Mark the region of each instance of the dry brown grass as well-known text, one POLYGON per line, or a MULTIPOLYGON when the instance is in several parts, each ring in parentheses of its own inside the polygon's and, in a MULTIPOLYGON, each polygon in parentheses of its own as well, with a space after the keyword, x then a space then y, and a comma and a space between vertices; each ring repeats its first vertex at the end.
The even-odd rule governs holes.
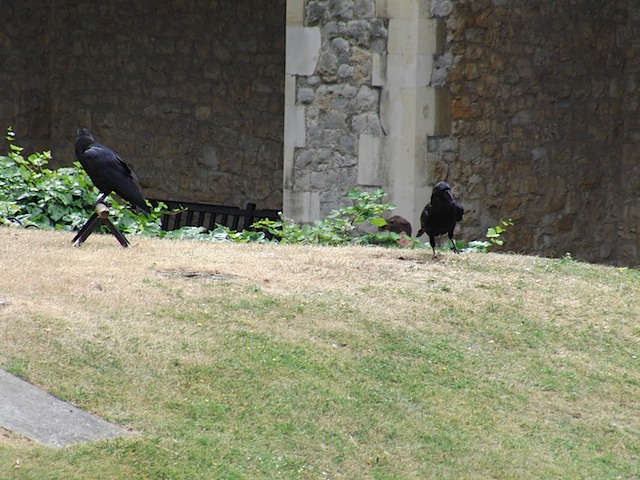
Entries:
MULTIPOLYGON (((198 309, 193 301, 212 294, 216 283, 230 283, 238 293, 247 288, 258 288, 266 294, 299 302, 302 310, 307 299, 339 298, 343 308, 361 309, 375 318, 385 318, 388 323, 396 322, 406 327, 416 327, 436 316, 443 305, 424 302, 424 294, 455 293, 472 294, 474 284, 488 285, 512 280, 507 276, 498 280, 480 272, 469 274, 468 265, 475 263, 469 256, 444 255, 436 261, 425 251, 354 247, 335 248, 323 247, 168 241, 135 237, 132 248, 122 249, 112 237, 94 235, 82 248, 71 248, 69 234, 15 229, 0 229, 2 254, 0 296, 11 303, 1 311, 6 317, 58 319, 59 326, 91 339, 99 329, 114 327, 110 312, 126 309, 138 332, 153 331, 158 324, 154 314, 164 305, 184 304, 186 309, 198 309)), ((298 323, 271 319, 247 319, 253 326, 283 336, 309 334, 309 324, 302 325, 302 333, 298 323)), ((345 324, 344 318, 327 319, 320 316, 322 324, 314 327, 328 329, 340 326, 359 328, 345 324)), ((519 268, 519 256, 505 259, 515 271, 519 268)), ((483 255, 479 260, 484 264, 492 265, 492 255, 483 255)), ((52 332, 56 325, 43 326, 52 332)))
MULTIPOLYGON (((432 260, 428 252, 377 248, 346 247, 339 248, 281 245, 271 245, 170 241, 135 237, 132 248, 122 249, 111 236, 94 235, 81 248, 72 248, 68 233, 41 232, 36 230, 2 228, 0 234, 2 279, 0 285, 0 296, 10 303, 1 310, 5 316, 57 318, 68 329, 78 328, 88 336, 93 335, 109 312, 126 308, 134 318, 139 329, 152 328, 156 321, 151 314, 163 304, 178 301, 173 294, 180 290, 180 302, 187 303, 206 294, 217 283, 232 283, 236 289, 258 288, 270 295, 301 299, 326 295, 337 295, 378 315, 411 325, 431 310, 418 296, 397 295, 404 290, 415 292, 418 283, 431 284, 446 282, 451 288, 464 289, 470 280, 460 273, 468 259, 444 255, 440 260, 432 260)), ((276 322, 273 326, 284 336, 290 333, 289 325, 276 322)))

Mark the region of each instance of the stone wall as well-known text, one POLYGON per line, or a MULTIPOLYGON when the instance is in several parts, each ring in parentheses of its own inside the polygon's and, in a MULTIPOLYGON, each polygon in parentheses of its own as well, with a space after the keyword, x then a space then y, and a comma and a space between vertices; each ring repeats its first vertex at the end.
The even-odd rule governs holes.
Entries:
POLYGON ((28 136, 38 148, 51 148, 58 163, 67 164, 73 159, 74 135, 78 126, 89 126, 100 140, 118 151, 139 174, 147 197, 242 205, 251 200, 263 208, 282 208, 282 170, 285 0, 243 0, 106 2, 55 0, 31 9, 22 2, 3 0, 12 4, 18 30, 9 34, 16 41, 8 48, 15 56, 16 72, 2 82, 20 90, 21 106, 17 107, 2 91, 2 121, 13 122, 19 137, 28 136), (32 88, 21 84, 24 79, 36 85, 32 88), (39 115, 29 114, 37 107, 39 115))
POLYGON ((640 10, 631 0, 552 2, 485 0, 355 0, 288 0, 292 11, 287 25, 310 64, 289 69, 289 120, 285 119, 285 205, 297 220, 310 221, 342 202, 349 186, 383 186, 414 225, 431 187, 437 180, 447 180, 468 210, 459 232, 467 240, 483 238, 487 228, 511 217, 515 224, 506 235, 508 250, 558 256, 570 251, 575 258, 608 263, 638 264, 638 168, 638 71, 637 34, 640 27, 640 10))
POLYGON ((299 4, 299 24, 310 34, 305 37, 302 29, 289 31, 292 51, 287 52, 289 59, 287 70, 292 83, 290 104, 293 122, 290 130, 297 130, 299 138, 293 140, 290 169, 285 174, 285 184, 292 196, 303 194, 314 198, 316 204, 313 213, 306 215, 294 211, 284 212, 305 221, 312 221, 314 216, 324 214, 343 203, 348 190, 357 184, 358 170, 359 138, 363 132, 382 137, 382 128, 379 115, 380 89, 372 85, 372 60, 375 53, 385 52, 387 33, 385 21, 375 17, 374 0, 342 0, 338 1, 308 0, 304 6, 302 1, 290 2, 299 4), (298 55, 294 42, 304 42, 304 38, 312 37, 317 32, 317 49, 302 49, 298 55), (315 57, 309 66, 295 67, 296 57, 301 54, 307 57, 315 57))
POLYGON ((576 258, 608 263, 637 264, 640 167, 639 131, 640 73, 640 9, 633 1, 599 2, 580 0, 569 2, 547 2, 479 0, 433 1, 432 12, 447 23, 446 49, 436 60, 432 82, 448 87, 451 94, 451 134, 429 138, 432 176, 449 179, 471 213, 466 216, 461 228, 466 238, 476 238, 500 219, 512 218, 515 224, 508 234, 508 249, 557 256, 569 251, 576 258))
POLYGON ((640 178, 640 9, 633 0, 595 1, 459 0, 174 0, 170 2, 90 2, 86 0, 3 0, 4 27, 0 32, 0 122, 14 127, 24 145, 39 149, 51 148, 61 164, 71 161, 74 131, 80 124, 94 128, 99 139, 119 150, 138 172, 150 196, 240 205, 250 200, 271 208, 281 207, 298 221, 312 221, 343 202, 350 186, 383 186, 414 227, 433 183, 447 180, 468 211, 460 227, 460 236, 468 240, 483 238, 486 228, 511 217, 515 224, 506 236, 508 250, 558 256, 570 251, 574 257, 595 262, 639 264, 640 178))
POLYGON ((0 128, 3 138, 7 127, 12 127, 18 136, 22 145, 29 151, 51 149, 50 136, 50 120, 51 112, 49 70, 50 16, 49 1, 37 0, 28 2, 3 0, 0 6, 2 25, 0 29, 0 128))

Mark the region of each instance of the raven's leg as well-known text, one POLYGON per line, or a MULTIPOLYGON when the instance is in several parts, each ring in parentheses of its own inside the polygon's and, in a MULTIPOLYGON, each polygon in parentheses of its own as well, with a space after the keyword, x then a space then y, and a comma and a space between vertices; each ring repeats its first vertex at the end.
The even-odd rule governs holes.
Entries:
POLYGON ((433 252, 433 258, 437 257, 436 256, 435 245, 435 238, 433 235, 429 234, 429 238, 430 244, 432 248, 433 252))
POLYGON ((460 254, 460 252, 453 238, 453 231, 449 232, 448 231, 448 235, 453 247, 454 252, 458 254, 460 254))

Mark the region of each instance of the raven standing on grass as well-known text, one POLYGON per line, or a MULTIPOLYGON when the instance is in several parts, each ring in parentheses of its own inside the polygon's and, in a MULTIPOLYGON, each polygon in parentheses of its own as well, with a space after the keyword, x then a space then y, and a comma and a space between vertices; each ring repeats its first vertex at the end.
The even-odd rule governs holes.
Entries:
POLYGON ((103 202, 105 198, 113 192, 126 201, 149 214, 149 209, 141 193, 136 184, 138 180, 136 176, 119 156, 116 152, 103 145, 97 143, 89 130, 81 127, 77 132, 75 149, 77 158, 94 184, 102 193, 98 202, 103 202))
POLYGON ((435 246, 435 237, 442 234, 447 233, 452 245, 455 253, 460 253, 453 239, 453 233, 457 222, 462 220, 464 212, 463 206, 454 200, 452 195, 450 186, 444 182, 438 182, 433 189, 430 203, 426 205, 421 214, 421 228, 416 235, 420 237, 424 232, 429 236, 429 240, 433 250, 433 256, 436 257, 435 246))

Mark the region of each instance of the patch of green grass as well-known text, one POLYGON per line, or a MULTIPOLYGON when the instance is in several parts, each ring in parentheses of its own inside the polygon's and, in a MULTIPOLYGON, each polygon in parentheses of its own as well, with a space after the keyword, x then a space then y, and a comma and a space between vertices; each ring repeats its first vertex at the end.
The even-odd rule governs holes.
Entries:
POLYGON ((29 367, 28 361, 24 359, 12 357, 8 359, 2 367, 8 372, 16 376, 25 380, 28 380, 27 374, 29 367))
MULTIPOLYGON (((281 287, 276 280, 297 274, 298 262, 280 271, 269 265, 273 280, 264 283, 252 270, 246 281, 210 281, 205 278, 155 277, 146 270, 136 277, 134 269, 118 275, 99 292, 88 291, 82 299, 72 287, 63 308, 37 307, 12 297, 12 311, 0 310, 2 367, 38 383, 51 393, 132 430, 131 437, 55 450, 32 444, 0 442, 0 478, 15 479, 223 479, 404 479, 415 478, 464 479, 639 478, 640 426, 637 407, 640 276, 634 271, 592 266, 573 261, 470 254, 430 263, 419 258, 410 265, 385 256, 378 266, 370 250, 363 250, 368 271, 354 270, 350 278, 328 281, 319 275, 304 283, 308 271, 281 287), (134 297, 154 300, 143 305, 129 298, 134 297)), ((314 262, 326 254, 326 264, 313 265, 327 277, 339 269, 329 267, 340 251, 313 251, 314 262)), ((256 250, 233 255, 247 255, 255 263, 256 250)))

